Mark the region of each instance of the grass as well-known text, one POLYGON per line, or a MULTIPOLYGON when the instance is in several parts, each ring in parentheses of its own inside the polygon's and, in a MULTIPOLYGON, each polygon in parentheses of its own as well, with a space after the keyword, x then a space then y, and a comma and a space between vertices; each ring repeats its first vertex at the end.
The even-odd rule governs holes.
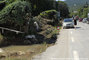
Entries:
MULTIPOLYGON (((34 45, 22 46, 18 45, 20 46, 10 46, 1 48, 6 52, 7 56, 9 54, 7 52, 20 51, 26 52, 28 51, 30 52, 26 54, 21 56, 10 56, 2 59, 7 60, 31 60, 32 58, 32 57, 45 51, 47 47, 52 46, 54 44, 49 44, 43 43, 45 44, 38 44, 34 45)), ((1 58, 0 60, 2 60, 1 58)))

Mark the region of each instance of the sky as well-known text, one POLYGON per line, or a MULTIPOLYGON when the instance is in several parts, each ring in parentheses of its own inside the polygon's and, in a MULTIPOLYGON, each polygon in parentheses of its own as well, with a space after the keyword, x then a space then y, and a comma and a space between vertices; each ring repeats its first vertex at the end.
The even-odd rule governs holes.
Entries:
MULTIPOLYGON (((58 0, 60 1, 65 1, 67 0, 58 0)), ((59 1, 57 0, 55 0, 57 1, 59 1)))

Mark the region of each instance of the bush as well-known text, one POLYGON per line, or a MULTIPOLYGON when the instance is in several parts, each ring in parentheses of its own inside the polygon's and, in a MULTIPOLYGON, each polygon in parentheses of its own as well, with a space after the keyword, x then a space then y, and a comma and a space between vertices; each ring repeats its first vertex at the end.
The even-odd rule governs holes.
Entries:
POLYGON ((40 12, 40 16, 44 18, 53 19, 55 17, 53 16, 57 14, 57 11, 55 10, 48 10, 47 11, 43 11, 41 14, 40 12))
MULTIPOLYGON (((9 20, 13 20, 19 22, 19 24, 22 20, 23 22, 23 18, 26 14, 27 13, 31 12, 31 8, 29 4, 30 3, 28 3, 24 1, 23 2, 21 1, 16 1, 18 2, 14 2, 4 8, 0 13, 0 17, 1 21, 8 21, 4 19, 8 19, 9 17, 9 20)), ((1 23, 1 22, 0 21, 0 23, 1 23)))
MULTIPOLYGON (((9 27, 14 27, 15 29, 15 27, 19 29, 19 28, 24 26, 22 25, 26 25, 25 24, 28 20, 29 16, 30 18, 31 11, 31 7, 30 3, 29 3, 25 1, 17 1, 15 2, 14 2, 6 6, 0 13, 0 24, 3 24, 5 27, 8 26, 9 24, 9 27), (21 27, 19 27, 19 26, 20 26, 21 27), (6 26, 5 26, 5 25, 6 25, 6 26)), ((22 28, 22 29, 23 29, 24 28, 22 28)))
MULTIPOLYGON (((7 5, 9 5, 9 4, 14 2, 17 1, 19 0, 16 0, 5 0, 7 5)), ((20 0, 18 1, 22 1, 20 0)))
POLYGON ((55 10, 48 10, 46 11, 45 11, 41 13, 40 12, 40 16, 44 18, 49 19, 52 21, 48 22, 48 24, 54 25, 59 23, 58 12, 55 10))

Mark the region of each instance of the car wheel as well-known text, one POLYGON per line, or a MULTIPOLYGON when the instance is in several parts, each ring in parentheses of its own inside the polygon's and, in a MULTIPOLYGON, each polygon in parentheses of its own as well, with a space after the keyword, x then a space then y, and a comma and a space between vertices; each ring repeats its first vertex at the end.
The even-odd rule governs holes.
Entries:
POLYGON ((71 27, 74 28, 74 27, 75 26, 71 27))

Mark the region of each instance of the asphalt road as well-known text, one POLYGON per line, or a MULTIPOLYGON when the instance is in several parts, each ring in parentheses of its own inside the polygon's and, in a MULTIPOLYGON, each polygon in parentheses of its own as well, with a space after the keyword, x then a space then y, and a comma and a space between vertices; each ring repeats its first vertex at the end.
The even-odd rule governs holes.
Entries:
POLYGON ((78 24, 76 28, 77 29, 62 29, 60 33, 60 35, 58 35, 58 37, 57 41, 55 45, 48 48, 47 49, 47 50, 39 55, 36 56, 32 59, 35 60, 89 60, 89 24, 83 23, 79 23, 78 21, 78 24))

